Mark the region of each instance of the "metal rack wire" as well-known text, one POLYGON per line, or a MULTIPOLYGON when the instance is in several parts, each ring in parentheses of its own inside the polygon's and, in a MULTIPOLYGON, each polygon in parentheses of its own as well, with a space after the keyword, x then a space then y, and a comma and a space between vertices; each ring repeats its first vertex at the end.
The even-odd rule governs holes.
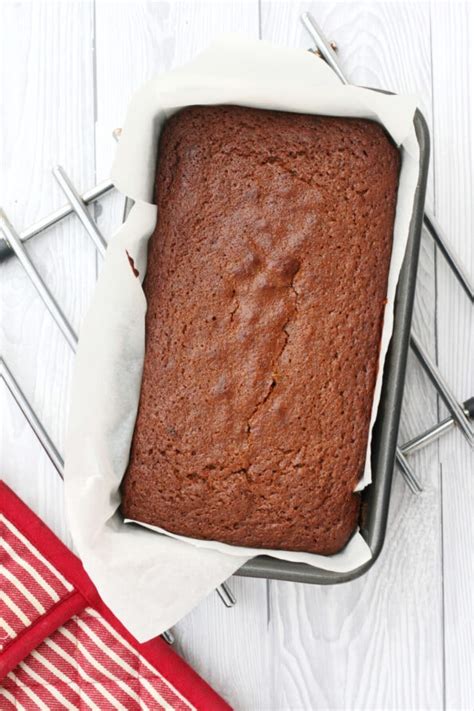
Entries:
MULTIPOLYGON (((59 304, 40 275, 25 246, 26 242, 44 232, 72 214, 76 215, 100 254, 105 255, 107 243, 88 210, 88 206, 98 201, 115 188, 110 181, 105 181, 80 194, 61 166, 57 166, 51 171, 67 200, 66 204, 20 232, 15 229, 4 211, 0 211, 0 261, 13 257, 17 259, 69 345, 75 353, 77 345, 77 336, 59 304)), ((397 463, 405 481, 413 493, 420 493, 423 487, 406 457, 432 441, 457 425, 471 446, 474 440, 472 421, 474 415, 474 397, 460 404, 437 367, 421 344, 416 334, 411 332, 411 348, 450 412, 450 416, 397 448, 397 463)), ((4 359, 0 355, 0 376, 34 432, 59 475, 63 477, 64 460, 4 359)), ((470 301, 474 303, 474 291, 469 278, 455 256, 442 230, 431 212, 425 211, 424 226, 433 239, 470 301)), ((311 15, 306 12, 302 17, 302 21, 314 41, 316 50, 334 71, 342 83, 348 83, 334 50, 311 15)), ((229 588, 225 583, 216 590, 226 607, 232 607, 237 601, 229 588)))

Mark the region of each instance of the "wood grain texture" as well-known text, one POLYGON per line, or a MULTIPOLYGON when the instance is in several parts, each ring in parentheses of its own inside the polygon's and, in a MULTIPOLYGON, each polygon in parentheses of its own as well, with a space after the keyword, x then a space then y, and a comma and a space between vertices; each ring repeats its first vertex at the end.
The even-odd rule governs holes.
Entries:
MULTIPOLYGON (((50 173, 51 166, 61 162, 81 189, 94 183, 92 36, 93 5, 86 3, 34 3, 4 2, 0 6, 2 33, 2 92, 5 102, 2 106, 2 178, 1 203, 15 226, 20 229, 66 202, 50 173)), ((58 446, 63 445, 73 355, 18 263, 11 259, 0 265, 0 349, 58 446)), ((9 395, 4 402, 1 457, 2 477, 64 538, 68 537, 57 473, 46 457, 40 454, 36 440, 9 395)), ((71 218, 29 244, 28 250, 41 274, 68 316, 77 328, 95 281, 95 256, 87 238, 75 219, 71 218)))
MULTIPOLYGON (((431 9, 435 121, 433 148, 436 180, 435 191, 435 208, 437 216, 449 236, 450 242, 469 274, 474 280, 474 210, 473 206, 474 186, 473 168, 474 150, 473 123, 474 81, 472 40, 474 29, 474 13, 471 3, 435 3, 431 9)), ((440 464, 442 477, 445 652, 446 686, 446 708, 472 710, 474 703, 474 678, 472 674, 472 657, 474 646, 474 599, 471 588, 474 576, 472 503, 474 499, 474 453, 458 431, 440 441, 440 464)), ((438 329, 440 334, 438 352, 439 366, 460 401, 474 394, 474 310, 440 255, 438 259, 438 329)))
POLYGON ((271 693, 275 656, 267 626, 266 593, 265 581, 234 577, 228 581, 237 599, 237 605, 229 610, 224 607, 214 592, 174 628, 177 638, 176 648, 193 667, 237 710, 249 709, 271 709, 271 693))
MULTIPOLYGON (((424 495, 415 498, 407 490, 399 475, 395 476, 387 539, 383 553, 372 571, 362 579, 342 587, 314 588, 271 582, 271 613, 272 648, 281 650, 274 667, 273 704, 275 708, 387 709, 441 708, 443 699, 440 499, 437 451, 435 447, 413 457, 412 461, 424 485, 424 495)), ((296 20, 305 9, 312 12, 329 38, 336 41, 341 62, 351 80, 358 84, 420 95, 420 105, 428 123, 432 124, 429 6, 415 3, 298 3, 274 3, 264 0, 262 7, 262 34, 264 39, 304 47, 310 46, 309 38, 296 20)), ((416 362, 409 358, 401 433, 401 438, 408 438, 434 422, 437 416, 436 397, 416 362)), ((424 238, 420 264, 414 325, 426 348, 435 355, 435 292, 433 244, 424 238)))
POLYGON ((208 0, 197 2, 190 0, 174 2, 147 2, 135 0, 131 2, 109 2, 105 0, 97 0, 95 14, 96 33, 97 113, 97 168, 99 178, 108 175, 114 152, 114 143, 111 138, 111 130, 123 124, 128 104, 133 92, 144 82, 156 74, 167 71, 190 60, 221 34, 233 31, 252 37, 258 37, 258 0, 226 0, 219 2, 208 0), (117 36, 122 40, 117 43, 117 36))

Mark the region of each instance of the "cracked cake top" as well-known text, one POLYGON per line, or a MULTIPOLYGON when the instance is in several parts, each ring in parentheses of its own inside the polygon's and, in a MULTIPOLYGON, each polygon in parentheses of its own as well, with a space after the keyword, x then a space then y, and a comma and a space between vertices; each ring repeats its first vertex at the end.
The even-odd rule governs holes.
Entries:
POLYGON ((257 547, 334 553, 346 543, 358 522, 359 498, 353 491, 363 470, 376 374, 392 241, 399 168, 399 152, 379 125, 368 120, 312 116, 231 106, 186 107, 167 121, 160 139, 156 187, 158 222, 150 242, 144 290, 147 298, 146 349, 141 395, 129 466, 124 481, 122 511, 128 517, 183 535, 257 547))

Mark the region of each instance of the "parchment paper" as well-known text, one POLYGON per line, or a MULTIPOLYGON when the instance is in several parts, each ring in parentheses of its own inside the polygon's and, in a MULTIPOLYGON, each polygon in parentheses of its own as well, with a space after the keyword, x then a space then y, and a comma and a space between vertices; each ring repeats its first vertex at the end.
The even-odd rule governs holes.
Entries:
MULTIPOLYGON (((402 150, 402 164, 379 368, 371 422, 375 420, 380 394, 384 359, 392 331, 394 294, 405 249, 418 174, 418 147, 412 121, 417 102, 411 97, 389 96, 354 87, 342 86, 324 62, 305 51, 276 48, 264 42, 225 37, 186 66, 150 81, 132 98, 111 176, 118 189, 136 201, 126 222, 110 242, 90 308, 82 326, 75 367, 66 451, 65 486, 66 503, 73 540, 85 567, 106 603, 139 640, 146 640, 170 627, 251 557, 263 553, 336 571, 352 570, 370 559, 371 552, 358 532, 341 553, 329 557, 300 553, 257 550, 157 533, 144 527, 124 523, 119 513, 119 486, 127 465, 138 404, 144 353, 144 321, 147 303, 141 286, 146 270, 146 247, 156 221, 156 207, 152 204, 159 132, 164 121, 182 106, 197 104, 232 104, 317 114, 365 117, 381 122, 402 150), (138 280, 133 274, 126 253, 132 257, 139 272, 138 280)), ((369 444, 364 475, 358 488, 366 486, 371 480, 369 444)))

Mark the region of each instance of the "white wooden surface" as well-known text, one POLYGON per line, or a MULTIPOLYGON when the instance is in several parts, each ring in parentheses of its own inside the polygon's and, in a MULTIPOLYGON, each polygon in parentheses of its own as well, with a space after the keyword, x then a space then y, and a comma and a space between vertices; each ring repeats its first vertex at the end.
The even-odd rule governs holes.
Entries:
MULTIPOLYGON (((2 96, 0 132, 0 204, 19 229, 65 202, 49 171, 60 162, 81 190, 106 177, 113 152, 112 129, 121 125, 129 96, 147 77, 186 61, 221 32, 233 30, 285 45, 307 47, 311 44, 297 17, 310 8, 330 38, 338 43, 344 68, 355 83, 417 94, 432 132, 432 162, 428 198, 468 271, 473 275, 473 228, 474 12, 468 2, 279 2, 270 0, 127 2, 5 2, 0 4, 2 96)), ((472 676, 472 502, 473 454, 457 431, 411 458, 426 490, 417 498, 409 493, 398 475, 395 479, 387 540, 379 561, 365 577, 344 586, 326 588, 235 578, 231 584, 239 600, 236 608, 226 611, 214 593, 176 626, 177 649, 237 709, 473 709, 474 703, 472 676)), ((0 265, 0 349, 59 447, 63 442, 73 356, 18 265, 12 260, 0 265)), ((461 399, 474 394, 474 333, 472 308, 428 238, 423 238, 414 327, 461 399)), ((0 475, 69 544, 59 478, 4 387, 0 386, 0 475)), ((28 245, 35 263, 76 327, 85 311, 99 267, 93 247, 73 217, 28 245)), ((434 422, 444 412, 417 363, 410 356, 401 433, 404 440, 434 422)), ((122 203, 112 195, 95 208, 96 218, 108 238, 120 220, 122 203)))

